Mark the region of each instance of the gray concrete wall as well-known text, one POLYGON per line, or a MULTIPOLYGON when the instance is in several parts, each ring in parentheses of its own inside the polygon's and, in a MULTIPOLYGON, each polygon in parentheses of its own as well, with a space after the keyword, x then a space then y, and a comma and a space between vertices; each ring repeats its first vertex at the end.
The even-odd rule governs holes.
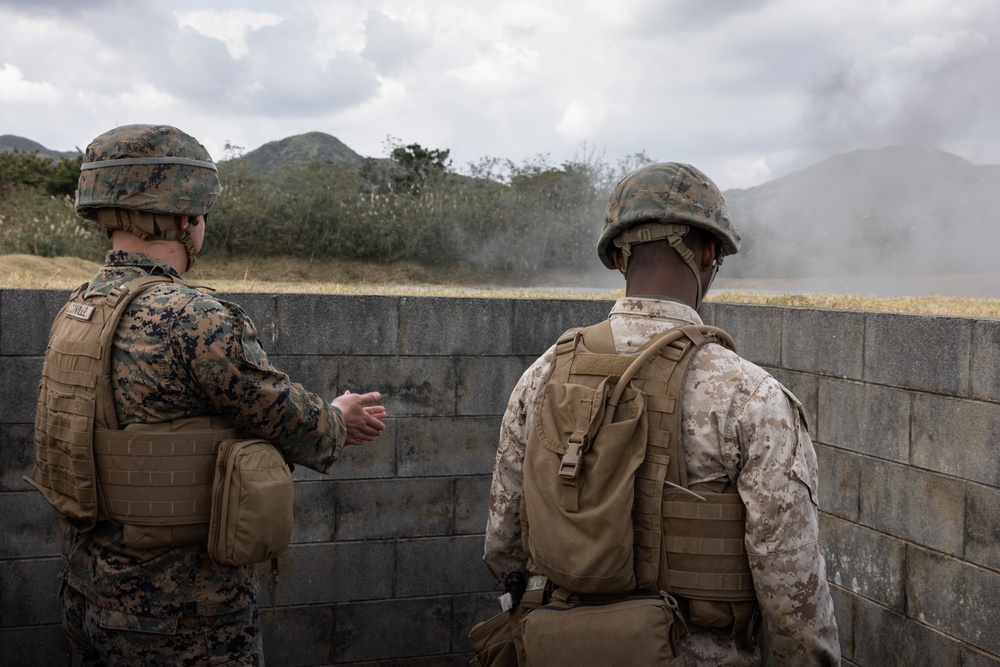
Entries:
MULTIPOLYGON (((494 614, 496 587, 481 561, 487 492, 500 416, 520 372, 567 327, 604 319, 611 302, 243 294, 230 296, 252 314, 271 359, 306 386, 331 400, 342 389, 383 391, 391 419, 384 438, 368 448, 350 448, 329 477, 297 469, 295 528, 272 609, 266 575, 262 600, 267 663, 273 666, 352 664, 424 666, 467 664, 469 626, 494 614)), ((704 318, 734 334, 743 355, 770 370, 804 402, 820 460, 823 539, 847 665, 1000 665, 1000 633, 993 613, 1000 593, 1000 424, 1000 322, 707 303, 704 318)), ((9 664, 70 665, 56 595, 61 564, 55 513, 20 478, 30 471, 34 397, 50 321, 68 293, 60 291, 0 290, 0 615, 0 645, 9 664)))

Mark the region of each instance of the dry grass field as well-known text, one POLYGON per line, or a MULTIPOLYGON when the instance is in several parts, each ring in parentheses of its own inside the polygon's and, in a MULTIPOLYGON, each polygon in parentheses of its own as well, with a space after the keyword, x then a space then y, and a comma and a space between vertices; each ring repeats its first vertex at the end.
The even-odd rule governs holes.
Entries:
MULTIPOLYGON (((462 296, 512 298, 616 298, 622 291, 543 288, 519 284, 511 276, 486 275, 462 265, 438 269, 409 264, 384 265, 356 262, 329 262, 277 259, 259 260, 212 258, 198 263, 188 276, 192 280, 209 284, 223 292, 280 292, 430 296, 462 296)), ((735 290, 723 281, 707 298, 712 301, 886 312, 928 314, 980 318, 1000 318, 1000 299, 935 296, 909 296, 879 297, 821 293, 776 293, 773 285, 766 285, 768 291, 758 291, 740 283, 735 290)), ((43 258, 26 255, 0 255, 0 288, 70 289, 89 279, 100 265, 75 258, 43 258)), ((572 277, 561 275, 546 276, 545 284, 573 284, 572 277)))

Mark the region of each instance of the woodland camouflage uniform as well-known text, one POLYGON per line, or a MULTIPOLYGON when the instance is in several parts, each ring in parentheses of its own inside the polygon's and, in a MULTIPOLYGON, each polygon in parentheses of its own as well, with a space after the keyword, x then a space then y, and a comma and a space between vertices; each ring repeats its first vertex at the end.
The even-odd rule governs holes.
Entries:
MULTIPOLYGON (((346 442, 346 429, 341 412, 273 367, 258 342, 255 325, 240 307, 182 283, 159 283, 131 300, 113 337, 111 370, 115 412, 120 426, 166 422, 205 415, 219 415, 229 420, 244 437, 263 437, 281 450, 286 460, 326 473, 346 442)), ((199 664, 262 665, 259 617, 256 604, 258 589, 256 566, 227 566, 211 561, 205 545, 140 550, 126 545, 121 524, 103 519, 93 529, 76 534, 69 553, 63 593, 66 627, 77 650, 84 656, 83 664, 174 665, 199 664)), ((82 173, 79 205, 87 215, 87 206, 121 194, 120 206, 155 208, 157 183, 183 192, 165 205, 167 215, 182 209, 192 216, 205 214, 219 192, 190 186, 194 167, 154 164, 125 167, 118 181, 94 182, 94 173, 106 178, 108 170, 82 173)), ((103 295, 141 275, 178 274, 173 268, 139 251, 112 250, 90 284, 89 292, 103 295)), ((131 126, 117 129, 116 154, 87 154, 87 160, 107 160, 130 155, 169 155, 173 140, 195 141, 169 126, 131 126)))
MULTIPOLYGON (((798 400, 768 373, 719 344, 708 344, 696 351, 683 383, 680 441, 685 455, 689 485, 720 480, 735 485, 746 508, 745 543, 760 609, 767 628, 766 643, 777 665, 839 665, 840 659, 838 632, 818 536, 816 459, 804 414, 798 400)), ((556 357, 554 345, 526 370, 514 388, 502 422, 489 502, 484 561, 500 583, 512 571, 526 571, 528 558, 522 543, 520 518, 525 450, 545 384, 552 374, 556 357)), ((616 302, 609 317, 617 354, 632 354, 657 335, 672 328, 702 322, 696 310, 673 298, 623 297, 616 302)), ((759 645, 744 646, 709 631, 682 636, 681 645, 688 667, 729 665, 750 667, 762 663, 759 645)), ((663 202, 648 207, 636 220, 647 221, 663 207, 663 202)), ((705 215, 713 206, 692 206, 693 215, 705 215)), ((606 235, 601 254, 607 266, 606 249, 612 235, 606 235)), ((635 190, 624 189, 626 196, 636 197, 635 190)), ((613 199, 609 211, 621 201, 613 199)))

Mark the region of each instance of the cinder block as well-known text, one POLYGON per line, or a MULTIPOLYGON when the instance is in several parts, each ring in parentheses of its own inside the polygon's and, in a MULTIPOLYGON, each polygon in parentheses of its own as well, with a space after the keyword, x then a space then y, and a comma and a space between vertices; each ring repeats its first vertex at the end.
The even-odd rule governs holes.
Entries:
POLYGON ((966 515, 965 559, 1000 572, 1000 508, 1000 489, 973 484, 968 484, 966 488, 966 515))
POLYGON ((448 418, 427 417, 397 420, 398 428, 397 445, 398 475, 404 477, 491 474, 498 441, 499 417, 448 418))
MULTIPOLYGON (((366 542, 342 542, 330 544, 294 545, 279 559, 279 579, 276 599, 278 605, 322 604, 326 603, 389 598, 393 596, 394 543, 387 541, 370 541, 366 542)), ((269 573, 270 567, 267 563, 260 566, 261 604, 270 603, 272 579, 269 573)))
POLYGON ((61 624, 48 624, 33 627, 0 629, 0 644, 4 647, 3 651, 5 664, 13 666, 21 665, 56 666, 62 665, 68 667, 73 664, 72 650, 61 624))
MULTIPOLYGON (((1000 597, 1000 572, 984 569, 947 556, 910 545, 907 550, 908 567, 907 580, 908 615, 949 635, 994 655, 1000 656, 1000 638, 994 613, 996 602, 1000 597)), ((958 664, 931 661, 926 664, 958 664)))
MULTIPOLYGON (((257 329, 258 339, 264 351, 270 353, 276 350, 277 338, 279 334, 279 327, 277 323, 277 305, 280 296, 274 294, 250 293, 219 293, 215 295, 220 299, 234 303, 241 307, 247 314, 257 329)), ((282 294, 280 298, 285 298, 282 294)))
POLYGON ((336 509, 335 486, 332 482, 314 481, 301 481, 295 483, 294 500, 294 526, 291 538, 292 544, 326 542, 332 541, 336 534, 336 509))
POLYGON ((787 369, 811 372, 852 379, 862 379, 864 357, 865 313, 804 308, 783 308, 782 312, 784 316, 781 353, 782 365, 787 369))
POLYGON ((972 326, 972 337, 973 341, 971 371, 971 383, 972 397, 1000 402, 1000 320, 980 320, 974 322, 972 326))
POLYGON ((0 424, 0 486, 0 491, 19 491, 34 489, 21 478, 26 475, 30 475, 33 469, 35 460, 33 439, 34 435, 33 424, 0 424))
POLYGON ((402 355, 510 355, 511 349, 514 305, 511 299, 433 298, 402 297, 400 301, 399 312, 399 341, 398 352, 402 355))
POLYGON ((1000 457, 997 452, 996 435, 1000 430, 1000 405, 996 404, 938 396, 917 394, 914 398, 912 428, 911 461, 914 465, 970 480, 1000 487, 1000 457))
POLYGON ((456 411, 456 393, 457 377, 454 360, 447 357, 347 357, 341 359, 340 388, 356 392, 379 391, 388 413, 392 417, 415 416, 454 415, 456 411))
POLYGON ((337 501, 337 540, 358 540, 434 536, 443 536, 452 534, 454 489, 451 478, 419 478, 415 479, 334 481, 337 501))
POLYGON ((854 659, 858 665, 886 667, 909 667, 913 665, 958 665, 959 644, 952 639, 924 625, 860 598, 857 603, 857 623, 855 631, 855 646, 854 659))
POLYGON ((967 319, 914 315, 872 313, 867 315, 864 345, 864 381, 913 389, 964 396, 969 390, 972 321, 967 319))
POLYGON ((811 437, 815 440, 817 436, 818 410, 818 388, 821 377, 806 373, 794 372, 776 368, 767 368, 766 370, 795 396, 802 405, 805 412, 808 429, 811 437))
POLYGON ((464 357, 458 360, 457 412, 462 415, 489 415, 498 417, 497 424, 499 429, 499 417, 503 415, 514 387, 528 366, 520 358, 464 357))
POLYGON ((726 303, 715 303, 714 324, 723 329, 734 338, 740 356, 761 366, 781 366, 782 328, 782 309, 776 307, 726 303))
POLYGON ((720 326, 717 322, 716 314, 717 312, 717 305, 723 305, 727 302, 703 301, 697 311, 704 324, 714 326, 720 326))
POLYGON ((837 621, 842 658, 846 661, 852 658, 854 653, 854 630, 855 600, 857 596, 835 585, 830 585, 831 595, 834 605, 835 616, 837 621))
POLYGON ((904 591, 905 583, 905 543, 853 523, 825 515, 820 515, 820 524, 828 580, 837 585, 900 613, 905 611, 904 591))
POLYGON ((909 462, 910 422, 911 393, 883 386, 823 378, 819 384, 819 422, 817 426, 818 439, 824 443, 848 450, 903 463, 909 462))
POLYGON ((1000 655, 990 655, 972 648, 963 646, 961 652, 961 662, 959 663, 963 667, 1000 667, 1000 655))
POLYGON ((61 515, 47 503, 41 494, 33 491, 5 493, 0 494, 0 516, 4 517, 3 522, 3 529, 0 533, 0 559, 15 558, 33 558, 43 556, 59 556, 61 547, 61 538, 59 526, 61 515))
POLYGON ((862 469, 861 504, 861 523, 894 536, 950 554, 960 554, 964 543, 964 484, 955 479, 917 469, 878 460, 870 459, 862 469))
POLYGON ((818 490, 820 510, 856 522, 859 516, 860 504, 861 469, 865 462, 864 458, 852 453, 817 443, 815 443, 819 478, 818 490))
POLYGON ((335 605, 320 605, 271 608, 261 603, 261 623, 265 664, 277 667, 302 667, 314 665, 332 665, 335 660, 335 636, 336 630, 335 605))
POLYGON ((451 598, 413 598, 338 605, 336 613, 336 646, 334 662, 338 664, 365 661, 384 660, 446 654, 451 651, 452 622, 451 598))
POLYGON ((62 604, 58 596, 62 581, 61 575, 65 565, 60 557, 28 560, 12 560, 0 561, 0 591, 4 592, 0 598, 0 627, 4 628, 41 625, 51 623, 60 623, 62 619, 62 604))
POLYGON ((472 477, 460 477, 455 480, 456 487, 455 516, 455 534, 477 534, 482 538, 486 525, 489 493, 493 475, 484 475, 472 477))
POLYGON ((595 324, 607 318, 614 303, 614 300, 565 300, 515 299, 514 304, 514 335, 512 349, 514 355, 538 356, 555 343, 559 336, 571 327, 580 327, 595 324))
POLYGON ((496 585, 492 576, 482 562, 483 542, 480 536, 464 536, 398 541, 397 546, 396 597, 413 597, 457 594, 494 590, 496 585))
POLYGON ((277 304, 277 339, 276 352, 285 355, 390 355, 396 353, 398 334, 398 298, 382 296, 318 295, 309 294, 283 294, 277 304))
POLYGON ((0 423, 9 424, 33 424, 34 420, 38 389, 43 363, 42 357, 30 357, 0 356, 0 423))
POLYGON ((317 394, 327 402, 331 401, 347 389, 356 390, 350 387, 340 387, 339 377, 340 371, 340 357, 336 356, 324 357, 269 355, 269 360, 274 367, 287 374, 292 381, 301 385, 308 391, 317 394))
POLYGON ((3 289, 0 294, 0 356, 42 356, 45 352, 52 324, 58 312, 68 299, 71 292, 63 290, 3 289))

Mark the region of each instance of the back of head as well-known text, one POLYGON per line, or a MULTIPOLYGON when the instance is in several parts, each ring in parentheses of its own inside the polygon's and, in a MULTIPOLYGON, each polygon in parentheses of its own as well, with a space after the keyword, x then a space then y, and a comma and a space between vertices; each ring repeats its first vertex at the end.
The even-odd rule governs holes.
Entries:
POLYGON ((196 217, 208 213, 221 192, 217 169, 206 149, 196 139, 172 126, 139 124, 118 127, 95 138, 87 148, 77 189, 76 210, 81 215, 95 220, 95 209, 110 207, 142 212, 196 217))
POLYGON ((665 240, 693 273, 697 288, 694 305, 697 309, 725 256, 739 252, 740 235, 730 219, 723 196, 716 185, 701 171, 687 164, 667 162, 646 165, 630 173, 617 184, 606 208, 605 224, 597 248, 598 255, 607 268, 616 269, 613 247, 621 250, 622 262, 621 271, 627 276, 633 245, 665 240), (696 236, 690 232, 694 229, 706 233, 717 241, 712 272, 705 285, 691 246, 696 236))
POLYGON ((688 164, 661 162, 647 165, 633 171, 618 183, 607 205, 605 223, 597 248, 598 255, 607 268, 614 269, 615 265, 611 250, 613 242, 620 234, 640 225, 686 225, 705 230, 719 241, 723 255, 737 254, 740 244, 740 235, 729 216, 724 199, 719 189, 703 172, 688 164))
POLYGON ((116 230, 123 230, 142 239, 176 240, 184 244, 188 258, 188 269, 194 263, 197 249, 188 230, 175 231, 174 216, 183 216, 197 224, 198 217, 208 214, 221 192, 216 166, 205 148, 193 137, 172 126, 137 124, 118 127, 95 138, 87 147, 77 188, 76 207, 78 214, 95 221, 110 234, 116 230))

